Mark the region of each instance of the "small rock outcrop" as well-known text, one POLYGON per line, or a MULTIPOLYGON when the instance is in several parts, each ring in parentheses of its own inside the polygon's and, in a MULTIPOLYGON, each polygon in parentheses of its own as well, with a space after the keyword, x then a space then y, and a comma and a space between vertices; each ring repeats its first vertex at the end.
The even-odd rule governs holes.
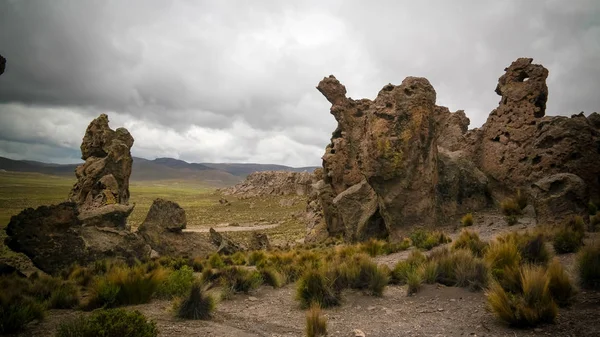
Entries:
POLYGON ((531 189, 535 202, 535 207, 538 223, 549 225, 562 225, 570 221, 576 216, 581 216, 584 221, 588 220, 588 204, 589 198, 588 189, 584 181, 579 176, 568 173, 559 173, 541 179, 533 184, 531 189))
POLYGON ((187 233, 181 232, 187 227, 187 221, 185 211, 177 203, 159 198, 154 201, 144 221, 140 226, 137 233, 151 246, 154 251, 160 255, 166 256, 189 257, 202 256, 214 250, 214 246, 207 240, 206 236, 192 232, 187 233))
POLYGON ((118 128, 115 132, 108 126, 108 115, 102 114, 90 123, 87 129, 81 145, 82 158, 86 162, 76 168, 77 181, 70 192, 69 201, 76 203, 82 209, 96 208, 107 205, 118 204, 127 205, 129 198, 129 182, 132 166, 132 158, 130 150, 135 140, 125 128, 118 128))
POLYGON ((256 232, 252 232, 252 234, 250 238, 250 244, 249 249, 252 250, 269 250, 271 247, 267 234, 256 232))
POLYGON ((230 255, 235 253, 239 251, 244 251, 248 249, 242 245, 237 243, 227 236, 218 232, 211 227, 209 231, 210 238, 213 244, 218 247, 217 252, 223 254, 230 255))
POLYGON ((311 191, 311 186, 315 181, 313 175, 308 172, 269 171, 250 173, 244 181, 232 187, 221 190, 224 195, 235 195, 244 197, 267 196, 271 195, 278 196, 288 195, 299 196, 303 196, 308 195, 311 191))
POLYGON ((79 212, 76 203, 67 202, 58 205, 48 206, 42 206, 36 209, 30 208, 12 217, 6 229, 7 237, 5 243, 9 248, 17 252, 22 252, 30 258, 36 267, 47 273, 56 274, 61 270, 76 263, 85 264, 101 259, 115 257, 120 257, 130 261, 148 259, 150 252, 150 247, 138 236, 128 231, 110 227, 98 227, 94 225, 88 225, 79 218, 79 212))

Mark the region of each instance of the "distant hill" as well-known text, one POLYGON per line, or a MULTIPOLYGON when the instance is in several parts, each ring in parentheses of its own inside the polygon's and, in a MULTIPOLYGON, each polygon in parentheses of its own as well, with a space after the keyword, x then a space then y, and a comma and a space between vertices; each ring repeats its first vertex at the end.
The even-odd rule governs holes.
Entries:
MULTIPOLYGON (((134 157, 131 180, 136 181, 161 180, 193 180, 200 181, 217 186, 229 186, 238 183, 250 173, 260 171, 295 171, 299 172, 306 171, 312 172, 316 167, 296 168, 281 165, 265 164, 221 163, 188 163, 181 160, 170 158, 159 158, 152 160, 134 157)), ((79 164, 68 164, 64 165, 24 160, 14 160, 0 156, 0 170, 19 172, 31 172, 62 176, 73 176, 75 169, 79 164)))

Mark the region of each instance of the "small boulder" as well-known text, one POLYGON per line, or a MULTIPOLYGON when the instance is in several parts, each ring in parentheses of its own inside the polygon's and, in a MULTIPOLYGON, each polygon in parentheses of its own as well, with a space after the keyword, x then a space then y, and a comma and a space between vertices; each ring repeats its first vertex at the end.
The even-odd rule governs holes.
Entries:
POLYGON ((533 184, 531 188, 531 193, 534 199, 536 215, 538 223, 542 225, 561 225, 569 221, 575 216, 581 216, 585 221, 589 221, 587 204, 589 200, 588 190, 585 183, 579 176, 568 173, 559 173, 541 179, 533 184))
POLYGON ((269 240, 267 234, 257 232, 253 232, 251 236, 249 249, 252 250, 267 250, 271 248, 269 240))
POLYGON ((221 254, 231 255, 239 251, 245 251, 246 249, 244 246, 235 242, 230 238, 225 235, 218 232, 212 228, 209 229, 210 238, 214 245, 218 247, 217 252, 221 254))
POLYGON ((166 231, 176 233, 181 233, 186 227, 187 223, 185 211, 177 203, 159 198, 154 200, 146 217, 139 229, 140 234, 147 231, 160 231, 158 232, 166 231))

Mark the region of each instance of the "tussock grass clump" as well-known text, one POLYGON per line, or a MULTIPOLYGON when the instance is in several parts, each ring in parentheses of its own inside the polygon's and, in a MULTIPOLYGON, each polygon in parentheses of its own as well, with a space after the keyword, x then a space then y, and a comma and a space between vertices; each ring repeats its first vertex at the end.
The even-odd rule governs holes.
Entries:
POLYGON ((411 242, 409 238, 404 238, 402 241, 398 242, 387 242, 384 248, 384 254, 388 255, 391 254, 398 252, 407 250, 411 245, 411 242))
POLYGON ((407 283, 409 274, 416 271, 427 259, 421 252, 414 250, 409 256, 406 260, 400 261, 397 263, 391 273, 390 279, 389 283, 402 285, 407 283))
POLYGON ((372 238, 367 241, 361 244, 361 250, 365 252, 371 256, 371 257, 375 257, 379 255, 383 255, 385 252, 386 242, 382 240, 379 240, 372 238))
POLYGON ((473 217, 472 213, 468 213, 461 218, 461 223, 463 227, 468 227, 473 225, 474 223, 473 217))
POLYGON ((590 216, 590 227, 589 227, 591 232, 595 232, 600 231, 600 213, 596 213, 595 215, 590 216))
POLYGON ((68 281, 62 283, 58 288, 54 290, 48 301, 48 307, 55 309, 70 309, 74 308, 78 306, 80 302, 79 295, 79 290, 77 286, 73 283, 68 281))
POLYGON ((102 306, 108 307, 124 305, 148 303, 154 295, 156 291, 166 278, 166 271, 162 268, 157 268, 147 273, 146 266, 142 265, 132 267, 122 266, 111 267, 103 276, 96 279, 92 287, 92 297, 88 305, 91 309, 102 306))
POLYGON ((427 261, 418 268, 417 271, 421 277, 424 283, 431 284, 432 284, 436 283, 439 276, 438 264, 434 261, 427 261))
POLYGON ((306 333, 307 337, 312 337, 327 336, 327 322, 326 318, 322 314, 321 307, 317 304, 312 304, 306 314, 306 333))
POLYGON ((159 286, 157 290, 157 297, 168 298, 179 297, 183 296, 188 293, 195 279, 194 275, 194 271, 191 267, 187 266, 182 266, 179 270, 175 270, 167 273, 166 277, 162 283, 159 286))
POLYGON ((267 255, 264 251, 261 250, 257 251, 252 251, 248 257, 248 265, 253 266, 261 266, 267 259, 267 255))
POLYGON ((88 287, 93 280, 95 275, 93 270, 90 268, 79 266, 75 266, 71 271, 67 277, 67 279, 72 281, 81 286, 88 287))
POLYGON ((336 289, 335 284, 335 275, 321 268, 322 269, 310 269, 301 276, 297 283, 296 298, 300 303, 300 306, 305 309, 310 307, 313 303, 318 304, 321 308, 326 308, 339 305, 341 302, 341 289, 336 289))
POLYGON ((244 253, 238 251, 232 255, 231 256, 231 260, 234 265, 238 265, 241 266, 246 265, 247 261, 246 256, 244 253))
POLYGON ((15 276, 0 276, 0 304, 0 334, 7 334, 16 333, 22 330, 26 324, 34 320, 44 318, 45 306, 34 298, 28 295, 29 281, 26 279, 15 276))
POLYGON ((571 279, 558 260, 555 257, 549 265, 546 272, 549 280, 549 290, 552 297, 558 305, 562 307, 567 306, 572 303, 573 298, 577 294, 577 290, 571 279))
POLYGON ((577 256, 577 269, 580 283, 583 287, 600 289, 600 241, 596 241, 580 250, 577 256))
POLYGON ((80 316, 70 321, 61 324, 58 329, 55 337, 88 337, 105 336, 154 337, 158 335, 158 331, 154 322, 147 320, 145 316, 138 311, 131 311, 123 309, 107 309, 94 312, 88 319, 83 316, 80 316))
POLYGON ((452 286, 467 287, 473 290, 479 290, 486 286, 488 282, 489 269, 487 264, 480 258, 475 257, 470 250, 462 249, 450 251, 446 249, 435 252, 430 257, 428 263, 435 265, 436 278, 435 281, 445 285, 452 286))
MULTIPOLYGON (((500 207, 503 214, 508 225, 511 226, 517 223, 519 217, 522 213, 522 209, 520 206, 519 201, 515 198, 506 198, 500 203, 500 207)), ((526 203, 526 198, 525 201, 526 203)))
POLYGON ((496 280, 504 280, 510 273, 514 274, 513 270, 517 270, 521 262, 522 258, 518 248, 515 242, 511 240, 504 241, 495 241, 491 243, 485 255, 485 260, 489 263, 492 275, 496 280))
POLYGON ((458 238, 453 242, 452 247, 453 250, 467 249, 471 251, 475 256, 482 257, 487 249, 488 244, 482 241, 477 233, 472 231, 467 230, 463 230, 458 238))
POLYGON ((43 274, 33 278, 33 282, 29 288, 29 292, 32 296, 41 301, 48 300, 56 290, 60 287, 63 282, 60 278, 50 276, 43 274))
POLYGON ((207 295, 203 285, 198 282, 194 282, 190 289, 188 296, 181 301, 176 309, 176 313, 177 317, 185 319, 202 320, 210 319, 212 313, 216 307, 215 301, 211 296, 207 295))
POLYGON ((362 290, 366 290, 369 295, 376 296, 382 296, 383 292, 389 281, 389 274, 385 268, 380 267, 365 255, 355 255, 350 261, 340 264, 336 270, 337 275, 336 280, 338 287, 347 287, 362 290))
POLYGON ((523 210, 527 205, 528 204, 527 195, 526 195, 519 189, 518 189, 515 195, 514 199, 516 202, 520 210, 523 210))
POLYGON ((262 279, 264 283, 271 286, 275 288, 278 288, 284 285, 285 281, 285 279, 275 268, 271 267, 267 267, 265 268, 259 269, 262 279))
POLYGON ((261 273, 256 270, 251 270, 243 267, 233 266, 224 268, 221 272, 221 278, 222 284, 230 287, 235 292, 239 292, 248 293, 253 290, 259 287, 263 282, 262 278, 261 273))
POLYGON ((563 254, 575 252, 580 249, 583 245, 583 241, 585 234, 585 225, 583 220, 581 217, 577 216, 561 228, 554 234, 553 243, 554 250, 559 254, 563 254))
POLYGON ((214 253, 209 257, 208 262, 209 266, 216 269, 223 268, 225 267, 225 264, 221 256, 217 253, 214 253))
POLYGON ((541 234, 534 235, 528 233, 516 236, 517 244, 518 248, 523 260, 529 263, 541 265, 546 265, 550 261, 552 257, 552 252, 546 247, 546 241, 545 237, 541 234))
POLYGON ((420 249, 429 250, 439 245, 451 242, 451 240, 448 236, 441 232, 435 231, 428 231, 419 229, 412 232, 410 238, 414 246, 420 249))
POLYGON ((409 296, 414 294, 418 292, 420 289, 423 281, 420 274, 415 270, 411 270, 407 275, 406 279, 407 289, 407 295, 409 296))
POLYGON ((517 292, 510 292, 505 289, 498 283, 494 281, 486 292, 486 296, 490 309, 496 316, 510 325, 520 327, 535 326, 541 323, 552 323, 555 319, 558 312, 558 308, 552 297, 549 288, 549 280, 543 267, 539 266, 528 265, 521 268, 520 277, 520 290, 517 292))

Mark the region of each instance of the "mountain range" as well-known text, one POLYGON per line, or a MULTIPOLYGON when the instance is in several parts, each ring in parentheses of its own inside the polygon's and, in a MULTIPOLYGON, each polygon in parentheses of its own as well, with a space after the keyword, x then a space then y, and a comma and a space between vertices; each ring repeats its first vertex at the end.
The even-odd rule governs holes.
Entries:
MULTIPOLYGON (((201 181, 211 185, 223 186, 236 184, 242 180, 250 173, 261 171, 293 171, 297 172, 312 171, 317 167, 306 167, 296 168, 282 165, 270 164, 240 163, 189 163, 182 160, 171 158, 159 158, 152 160, 137 157, 133 157, 133 162, 131 180, 136 181, 167 180, 175 179, 180 180, 190 180, 201 181)), ((56 164, 25 160, 15 160, 0 156, 0 170, 16 172, 30 172, 62 176, 74 176, 74 170, 79 164, 56 164)))

